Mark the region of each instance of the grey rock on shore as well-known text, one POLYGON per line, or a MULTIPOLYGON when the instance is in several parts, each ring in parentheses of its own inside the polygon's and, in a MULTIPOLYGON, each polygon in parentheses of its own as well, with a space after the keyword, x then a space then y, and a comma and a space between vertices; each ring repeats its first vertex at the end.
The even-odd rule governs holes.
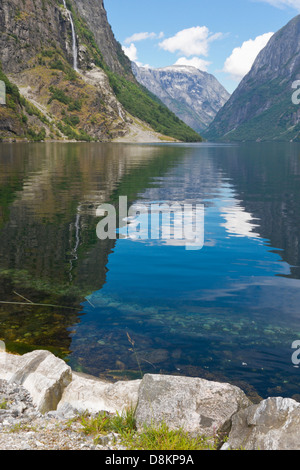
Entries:
POLYGON ((200 435, 212 438, 226 433, 228 438, 220 450, 238 449, 255 450, 300 450, 300 403, 288 398, 276 397, 268 398, 255 405, 249 400, 241 389, 230 384, 214 382, 198 378, 146 374, 142 380, 111 383, 89 376, 76 373, 62 360, 47 351, 34 351, 21 356, 16 356, 0 351, 0 449, 116 449, 122 449, 118 443, 118 436, 106 436, 96 445, 92 440, 82 434, 78 420, 67 425, 68 421, 84 411, 94 415, 102 411, 110 413, 122 412, 126 408, 132 407, 136 409, 136 422, 138 431, 142 431, 145 426, 158 426, 164 422, 171 429, 183 429, 193 435, 200 435), (10 432, 18 427, 19 433, 10 432))

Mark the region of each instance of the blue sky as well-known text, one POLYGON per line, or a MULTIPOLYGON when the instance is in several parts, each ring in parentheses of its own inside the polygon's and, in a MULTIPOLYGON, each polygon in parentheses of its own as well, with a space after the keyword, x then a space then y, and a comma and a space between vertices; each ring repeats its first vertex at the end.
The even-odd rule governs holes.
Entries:
POLYGON ((253 62, 257 54, 270 38, 272 33, 276 32, 295 16, 300 13, 300 0, 151 0, 147 2, 143 0, 104 0, 109 20, 116 38, 122 45, 129 56, 139 64, 156 68, 172 65, 176 63, 195 65, 199 68, 215 75, 230 93, 234 90, 253 62))

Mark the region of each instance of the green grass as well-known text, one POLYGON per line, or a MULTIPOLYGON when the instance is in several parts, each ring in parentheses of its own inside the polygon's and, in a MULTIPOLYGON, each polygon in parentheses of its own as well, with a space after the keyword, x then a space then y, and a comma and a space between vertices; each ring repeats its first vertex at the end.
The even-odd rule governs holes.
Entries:
POLYGON ((135 420, 134 415, 135 411, 132 407, 121 414, 118 413, 114 415, 104 412, 100 412, 97 416, 93 417, 86 416, 84 415, 80 417, 80 421, 83 428, 83 432, 84 434, 93 436, 95 443, 99 439, 101 435, 105 435, 112 432, 117 433, 124 437, 130 435, 135 432, 135 420))
POLYGON ((46 132, 45 128, 40 128, 38 132, 34 129, 32 128, 28 128, 27 133, 26 132, 27 137, 30 141, 37 142, 45 140, 46 136, 46 132))
POLYGON ((143 432, 137 432, 132 435, 124 436, 123 435, 122 444, 126 446, 128 450, 166 450, 170 451, 187 450, 193 451, 194 450, 217 450, 214 441, 204 436, 191 437, 189 434, 182 429, 176 430, 171 430, 164 422, 158 427, 145 427, 143 432))
POLYGON ((50 86, 49 89, 51 96, 48 101, 48 104, 52 104, 50 103, 54 100, 56 100, 64 104, 70 104, 71 102, 71 98, 62 90, 56 87, 50 86))
POLYGON ((172 430, 163 422, 158 426, 145 426, 144 431, 137 431, 135 419, 135 410, 132 407, 121 414, 111 414, 104 412, 99 413, 97 416, 91 417, 87 415, 83 415, 79 419, 83 429, 83 433, 93 437, 96 444, 102 436, 112 432, 117 433, 120 437, 120 444, 130 450, 217 450, 217 444, 215 439, 202 436, 193 437, 182 429, 172 430))
POLYGON ((2 410, 7 408, 7 402, 4 400, 3 399, 0 403, 0 409, 2 409, 2 410))

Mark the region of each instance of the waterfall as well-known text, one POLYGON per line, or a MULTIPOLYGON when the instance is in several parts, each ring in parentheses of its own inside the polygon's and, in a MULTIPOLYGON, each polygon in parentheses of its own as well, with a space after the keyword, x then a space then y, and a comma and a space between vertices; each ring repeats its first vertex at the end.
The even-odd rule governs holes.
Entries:
POLYGON ((77 47, 75 30, 72 16, 69 10, 67 9, 66 0, 63 0, 63 4, 68 14, 71 26, 72 36, 72 42, 73 62, 73 66, 74 70, 78 72, 78 52, 77 47))

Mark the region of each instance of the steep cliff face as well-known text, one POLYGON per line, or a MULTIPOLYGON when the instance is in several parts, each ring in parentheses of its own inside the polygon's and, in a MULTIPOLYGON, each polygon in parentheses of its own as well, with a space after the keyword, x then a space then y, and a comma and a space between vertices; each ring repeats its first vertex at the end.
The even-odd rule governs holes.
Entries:
POLYGON ((300 132, 300 112, 299 107, 292 103, 292 83, 300 77, 300 15, 292 20, 272 37, 267 45, 260 53, 255 61, 251 70, 242 81, 230 99, 220 111, 206 133, 206 137, 210 139, 235 140, 297 140, 300 132))
POLYGON ((176 121, 175 117, 167 108, 163 109, 142 90, 132 74, 130 62, 115 39, 107 18, 102 0, 0 0, 0 61, 4 72, 11 83, 17 85, 21 95, 18 110, 10 99, 6 108, 0 107, 0 120, 7 123, 8 115, 13 113, 16 120, 21 126, 0 124, 0 138, 18 137, 30 139, 42 136, 47 139, 92 140, 108 141, 125 137, 131 132, 133 126, 143 126, 133 121, 134 116, 151 125, 152 139, 159 141, 162 137, 162 133, 179 140, 201 140, 199 136, 182 122, 176 121))
POLYGON ((134 74, 139 82, 161 99, 161 101, 179 117, 183 121, 197 132, 203 132, 213 120, 217 113, 231 96, 214 76, 190 66, 173 66, 156 69, 138 67, 135 63, 131 63, 134 74))
POLYGON ((130 61, 124 53, 120 44, 116 40, 107 18, 107 14, 104 5, 103 0, 73 0, 75 9, 81 18, 84 19, 89 29, 93 34, 97 45, 101 51, 105 62, 110 69, 114 72, 127 77, 128 78, 132 78, 131 65, 130 61))
MULTIPOLYGON (((2 67, 10 82, 18 86, 21 96, 17 107, 11 100, 9 94, 7 106, 1 108, 1 137, 36 139, 40 136, 53 139, 98 140, 109 140, 126 132, 126 128, 130 120, 114 96, 105 73, 99 69, 98 78, 92 84, 86 67, 94 61, 92 48, 84 45, 80 51, 84 74, 76 74, 73 68, 72 29, 69 14, 62 2, 55 0, 2 0, 0 7, 0 59, 2 67), (14 121, 10 120, 10 126, 6 125, 8 117, 14 114, 14 121)), ((89 73, 93 66, 89 66, 89 73)))
POLYGON ((62 9, 56 0, 41 1, 27 0, 22 1, 18 0, 2 0, 0 4, 0 49, 2 66, 6 73, 13 73, 27 68, 29 60, 42 50, 46 45, 61 49, 66 54, 68 54, 67 46, 68 42, 69 23, 67 18, 62 9))
MULTIPOLYGON (((29 60, 46 47, 53 47, 62 51, 72 64, 72 36, 70 18, 64 6, 63 0, 2 0, 0 4, 0 32, 1 60, 6 73, 15 72, 25 69, 28 65, 29 60)), ((76 30, 77 41, 82 47, 79 59, 81 68, 87 66, 89 61, 85 58, 88 50, 90 53, 88 59, 92 61, 95 50, 91 52, 91 47, 93 40, 97 44, 105 62, 112 71, 123 75, 127 72, 132 76, 130 61, 124 54, 120 45, 116 40, 107 19, 107 15, 102 0, 68 0, 65 5, 72 12, 76 30)))

